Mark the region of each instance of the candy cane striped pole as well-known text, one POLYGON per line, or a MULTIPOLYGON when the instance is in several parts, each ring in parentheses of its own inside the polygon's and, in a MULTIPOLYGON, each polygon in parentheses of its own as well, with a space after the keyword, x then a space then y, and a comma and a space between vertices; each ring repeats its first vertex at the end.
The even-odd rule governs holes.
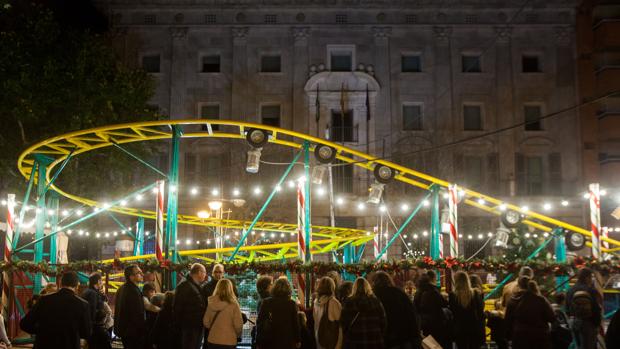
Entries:
MULTIPOLYGON (((11 262, 12 244, 14 229, 14 222, 15 194, 8 194, 7 207, 7 223, 5 243, 4 254, 4 259, 5 263, 11 262)), ((2 312, 5 319, 9 320, 12 312, 12 297, 9 296, 12 291, 12 274, 8 271, 3 274, 3 288, 2 301, 3 307, 2 312)))
POLYGON ((443 233, 440 233, 439 236, 439 258, 442 259, 444 258, 444 240, 443 233))
POLYGON ((600 229, 601 225, 600 216, 600 187, 599 183, 593 183, 589 185, 590 209, 590 215, 592 238, 592 257, 596 259, 600 259, 602 257, 601 252, 600 229))
POLYGON ((156 219, 155 236, 156 240, 155 249, 155 253, 157 258, 160 262, 163 261, 164 257, 163 249, 164 245, 164 220, 163 216, 164 204, 164 192, 165 182, 162 180, 158 180, 156 186, 157 190, 156 199, 156 219))
POLYGON ((301 261, 305 263, 306 261, 306 255, 305 228, 305 204, 304 185, 303 181, 298 181, 297 186, 297 210, 298 232, 298 256, 301 261))
MULTIPOLYGON (((609 231, 607 227, 603 227, 602 230, 602 235, 604 238, 608 238, 609 234, 609 231)), ((609 243, 608 241, 602 240, 602 246, 607 249, 609 249, 609 243)), ((612 256, 608 253, 603 253, 603 259, 607 259, 611 257, 612 256)))
POLYGON ((454 258, 458 257, 458 236, 457 217, 458 189, 456 184, 452 185, 449 185, 448 190, 449 195, 448 210, 448 222, 450 230, 450 237, 449 256, 454 258))

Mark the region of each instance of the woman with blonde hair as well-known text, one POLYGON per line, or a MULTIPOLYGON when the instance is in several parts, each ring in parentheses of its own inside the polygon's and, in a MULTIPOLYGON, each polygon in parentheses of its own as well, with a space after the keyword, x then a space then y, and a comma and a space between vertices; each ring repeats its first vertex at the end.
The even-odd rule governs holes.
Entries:
POLYGON ((479 349, 485 340, 484 325, 484 304, 481 292, 478 289, 472 288, 468 274, 463 271, 458 271, 454 274, 453 281, 453 291, 449 293, 449 308, 452 312, 454 318, 452 322, 454 326, 453 331, 454 339, 459 349, 479 349))
POLYGON ((342 346, 342 331, 339 325, 341 314, 341 305, 335 296, 335 291, 336 285, 332 278, 326 276, 319 279, 317 290, 317 299, 315 299, 313 306, 314 332, 317 343, 317 349, 340 349, 342 346))
POLYGON ((353 285, 351 296, 344 300, 341 320, 344 338, 343 341, 343 348, 348 349, 354 349, 367 348, 380 349, 384 348, 384 336, 387 325, 385 312, 381 303, 374 294, 370 285, 366 279, 361 277, 356 279, 353 285))
POLYGON ((224 278, 219 280, 215 288, 213 295, 208 298, 208 306, 203 319, 204 326, 209 329, 208 344, 208 348, 213 349, 232 349, 236 348, 237 340, 242 333, 243 322, 240 307, 234 292, 232 282, 228 279, 224 278))

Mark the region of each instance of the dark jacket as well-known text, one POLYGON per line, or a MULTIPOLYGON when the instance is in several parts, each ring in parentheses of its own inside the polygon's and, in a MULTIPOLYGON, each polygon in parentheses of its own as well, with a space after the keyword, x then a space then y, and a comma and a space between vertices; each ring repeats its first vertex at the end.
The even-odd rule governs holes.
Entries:
POLYGON ((421 343, 420 328, 416 308, 411 302, 403 290, 395 287, 374 288, 373 291, 381 303, 385 312, 387 321, 387 328, 385 334, 385 346, 389 348, 402 343, 410 342, 413 349, 421 348, 421 343))
POLYGON ((118 290, 116 295, 114 313, 114 331, 120 338, 140 338, 144 336, 146 332, 145 313, 143 296, 139 288, 131 282, 125 282, 118 290))
POLYGON ((206 309, 206 302, 201 293, 201 287, 193 281, 193 280, 189 274, 184 281, 179 284, 175 291, 175 299, 173 308, 174 322, 178 328, 202 328, 203 324, 203 319, 206 309))
MULTIPOLYGON (((88 302, 91 319, 93 325, 98 325, 97 317, 98 319, 98 313, 101 313, 103 310, 103 304, 105 300, 105 296, 97 290, 93 288, 89 287, 83 291, 81 297, 88 302)), ((99 318, 100 320, 101 316, 100 314, 99 318)))
POLYGON ((467 307, 463 307, 458 301, 456 294, 449 292, 449 308, 453 315, 453 329, 452 334, 456 343, 469 343, 471 347, 475 347, 479 348, 484 343, 485 339, 484 301, 481 293, 475 290, 471 302, 467 307))
POLYGON ((606 348, 620 348, 620 311, 617 310, 610 322, 606 332, 605 337, 606 348))
POLYGON ((593 315, 591 319, 593 325, 598 326, 601 324, 602 318, 602 308, 600 304, 600 295, 596 289, 587 285, 579 283, 577 283, 572 287, 571 287, 567 293, 566 298, 567 313, 570 315, 574 315, 571 307, 573 298, 575 293, 579 291, 585 291, 589 293, 591 298, 592 307, 593 315))
POLYGON ((31 334, 35 334, 35 347, 39 349, 80 349, 80 338, 86 338, 90 337, 92 329, 91 319, 88 303, 79 297, 73 291, 63 288, 57 292, 40 298, 39 302, 26 315, 20 322, 21 329, 31 334))
POLYGON ((370 349, 380 349, 384 348, 384 336, 387 326, 387 321, 384 309, 379 299, 374 296, 368 297, 350 297, 345 299, 341 314, 341 323, 343 331, 343 349, 350 349, 367 348, 370 349))
POLYGON ((271 297, 263 300, 258 315, 256 323, 257 330, 256 341, 258 348, 265 349, 292 349, 296 348, 296 344, 301 342, 301 336, 297 312, 298 308, 294 301, 289 298, 279 297, 271 297))
POLYGON ((177 330, 173 324, 173 302, 165 303, 164 304, 157 316, 153 327, 150 333, 150 341, 157 346, 158 349, 175 349, 179 347, 177 344, 178 334, 177 330))
POLYGON ((505 317, 508 338, 512 340, 513 344, 513 349, 518 349, 522 348, 527 349, 538 348, 542 349, 551 348, 551 339, 549 325, 555 320, 555 316, 552 307, 545 298, 539 295, 521 290, 513 294, 508 302, 506 310, 505 317))
POLYGON ((444 310, 448 305, 446 301, 435 286, 431 284, 422 284, 417 289, 414 298, 416 309, 420 315, 422 332, 425 336, 432 335, 443 347, 447 347, 451 339, 447 327, 446 318, 444 314, 444 310))

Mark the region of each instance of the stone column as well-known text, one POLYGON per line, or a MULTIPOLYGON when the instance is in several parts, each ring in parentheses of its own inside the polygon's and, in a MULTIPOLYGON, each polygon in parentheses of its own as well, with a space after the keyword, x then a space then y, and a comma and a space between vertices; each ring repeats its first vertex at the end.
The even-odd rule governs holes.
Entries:
POLYGON ((231 74, 232 78, 231 115, 233 119, 240 120, 248 120, 248 113, 250 109, 247 105, 248 98, 248 79, 247 56, 247 36, 249 31, 249 27, 232 27, 231 31, 233 42, 232 72, 231 74))
MULTIPOLYGON (((377 91, 374 113, 371 110, 371 120, 369 134, 369 140, 376 140, 370 147, 371 154, 379 156, 391 154, 392 137, 394 124, 392 112, 391 79, 391 63, 389 59, 390 55, 389 37, 392 32, 392 27, 373 27, 372 30, 374 37, 374 66, 375 78, 381 86, 380 91, 377 91), (385 142, 381 141, 385 138, 385 142)), ((364 115, 357 119, 365 123, 366 116, 364 115)), ((365 139, 359 143, 366 143, 365 139)))
MULTIPOLYGON (((433 144, 443 144, 453 140, 454 129, 455 125, 455 118, 453 114, 453 103, 452 99, 453 89, 453 79, 452 60, 450 40, 452 33, 452 28, 445 26, 437 26, 433 28, 433 35, 435 44, 434 51, 434 66, 433 70, 434 80, 434 88, 435 124, 431 126, 434 128, 433 144)), ((436 152, 432 155, 436 160, 436 166, 439 178, 453 178, 453 149, 436 152)), ((425 121, 432 119, 432 116, 428 115, 425 121)))
POLYGON ((170 57, 169 86, 170 89, 169 94, 170 98, 169 107, 170 119, 181 119, 189 117, 188 109, 185 104, 186 96, 186 90, 185 67, 187 66, 186 57, 187 57, 186 50, 188 27, 170 27, 171 42, 170 57))
MULTIPOLYGON (((510 126, 518 122, 517 117, 521 113, 515 113, 513 75, 513 68, 514 64, 511 49, 511 41, 512 27, 494 27, 495 34, 497 38, 495 71, 496 81, 496 124, 493 128, 497 129, 510 126)), ((516 187, 515 158, 517 129, 513 129, 499 135, 497 144, 499 161, 499 193, 492 193, 490 194, 513 195, 516 187)))
POLYGON ((310 121, 304 88, 308 75, 309 56, 308 51, 308 38, 310 31, 310 27, 292 27, 291 31, 294 41, 293 64, 292 68, 293 78, 293 94, 292 98, 293 104, 291 107, 292 113, 290 121, 286 120, 283 125, 284 128, 289 128, 296 131, 316 135, 316 128, 314 117, 310 121), (311 129, 315 131, 311 133, 311 129))

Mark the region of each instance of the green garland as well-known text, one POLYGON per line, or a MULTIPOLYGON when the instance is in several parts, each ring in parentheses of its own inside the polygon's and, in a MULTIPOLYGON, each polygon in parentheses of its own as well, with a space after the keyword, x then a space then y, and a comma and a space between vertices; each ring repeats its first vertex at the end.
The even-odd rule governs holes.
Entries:
MULTIPOLYGON (((497 273, 515 273, 524 265, 530 266, 538 274, 561 276, 571 274, 576 268, 589 267, 604 274, 620 273, 620 260, 616 257, 609 260, 599 261, 590 258, 578 257, 567 263, 556 263, 538 260, 525 262, 521 260, 511 261, 495 258, 468 261, 458 258, 450 258, 433 260, 429 257, 422 258, 397 260, 375 263, 366 261, 354 264, 340 264, 332 262, 312 262, 305 265, 298 260, 293 260, 282 263, 257 262, 241 263, 223 263, 226 269, 227 274, 236 275, 250 271, 260 274, 281 273, 285 272, 298 273, 311 273, 315 275, 322 275, 330 271, 346 272, 355 275, 364 275, 371 272, 380 270, 390 272, 406 271, 417 268, 438 269, 460 269, 470 271, 485 271, 497 273)), ((190 263, 173 264, 168 261, 161 263, 154 259, 127 263, 118 260, 110 264, 104 264, 98 261, 78 261, 60 265, 51 265, 44 261, 36 264, 28 261, 0 262, 0 272, 22 272, 41 273, 52 276, 59 275, 66 271, 74 271, 90 273, 97 271, 105 273, 122 270, 126 265, 135 264, 145 271, 157 271, 168 270, 180 272, 187 271, 190 263)), ((204 265, 209 269, 213 265, 204 265)))

